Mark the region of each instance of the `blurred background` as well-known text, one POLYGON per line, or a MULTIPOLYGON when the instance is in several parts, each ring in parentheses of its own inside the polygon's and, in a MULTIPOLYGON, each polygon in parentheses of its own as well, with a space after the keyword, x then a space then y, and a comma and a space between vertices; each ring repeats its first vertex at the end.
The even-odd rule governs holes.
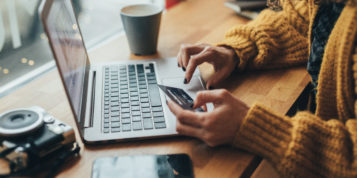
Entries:
MULTIPOLYGON (((42 25, 38 13, 38 6, 42 0, 0 0, 0 97, 4 96, 11 91, 21 86, 55 67, 55 63, 47 41, 47 38, 43 31, 42 25)), ((75 9, 82 32, 85 44, 89 51, 101 43, 117 36, 123 34, 122 24, 120 20, 119 10, 124 6, 129 4, 144 3, 151 3, 168 8, 178 2, 177 0, 101 0, 73 0, 75 9)))

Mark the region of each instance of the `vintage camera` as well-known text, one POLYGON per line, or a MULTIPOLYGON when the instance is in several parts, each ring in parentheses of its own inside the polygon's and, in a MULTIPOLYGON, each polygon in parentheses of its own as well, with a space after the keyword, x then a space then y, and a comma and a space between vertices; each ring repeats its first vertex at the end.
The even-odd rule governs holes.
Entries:
POLYGON ((67 153, 73 153, 74 149, 76 149, 78 154, 79 148, 75 141, 75 135, 72 127, 56 119, 43 109, 37 106, 33 107, 13 110, 0 114, 0 159, 5 159, 9 164, 10 172, 15 173, 35 168, 47 161, 60 155, 70 155, 67 153))

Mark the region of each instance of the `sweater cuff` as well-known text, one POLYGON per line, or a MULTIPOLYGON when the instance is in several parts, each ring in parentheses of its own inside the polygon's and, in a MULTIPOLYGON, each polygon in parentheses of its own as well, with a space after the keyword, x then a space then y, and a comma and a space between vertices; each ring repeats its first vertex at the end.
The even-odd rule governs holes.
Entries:
POLYGON ((258 105, 254 105, 249 111, 235 137, 233 144, 235 146, 257 154, 266 158, 274 163, 278 163, 284 155, 284 153, 287 149, 288 146, 291 139, 292 121, 287 117, 282 117, 275 114, 270 111, 262 106, 258 105))
POLYGON ((228 46, 234 49, 239 59, 238 68, 239 71, 243 71, 246 67, 248 63, 248 61, 256 57, 257 53, 257 47, 250 41, 244 38, 240 37, 231 37, 227 38, 222 42, 215 45, 220 46, 228 46))

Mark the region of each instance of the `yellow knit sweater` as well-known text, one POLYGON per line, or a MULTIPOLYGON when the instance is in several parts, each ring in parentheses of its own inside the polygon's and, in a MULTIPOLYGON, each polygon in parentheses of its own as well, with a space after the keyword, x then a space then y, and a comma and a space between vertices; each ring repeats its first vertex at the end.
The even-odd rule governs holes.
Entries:
MULTIPOLYGON (((236 134, 234 145, 262 156, 271 162, 282 177, 357 177, 357 48, 357 0, 348 0, 327 42, 318 81, 317 104, 316 113, 300 112, 293 117, 282 116, 258 104, 253 106, 249 111, 242 126, 236 134)), ((263 11, 257 19, 245 25, 237 26, 231 29, 226 35, 225 41, 220 44, 230 46, 234 48, 240 60, 238 67, 241 70, 248 70, 278 68, 302 64, 306 64, 309 54, 311 29, 318 6, 311 0, 285 0, 282 11, 276 12, 269 10, 263 11)))

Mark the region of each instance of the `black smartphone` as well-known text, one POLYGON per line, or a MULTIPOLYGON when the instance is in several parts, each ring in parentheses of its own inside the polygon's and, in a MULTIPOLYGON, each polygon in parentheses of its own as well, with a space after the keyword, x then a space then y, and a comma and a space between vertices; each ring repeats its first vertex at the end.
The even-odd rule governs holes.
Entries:
POLYGON ((185 154, 170 154, 168 155, 138 155, 130 156, 108 157, 104 157, 96 159, 93 164, 92 171, 92 178, 192 178, 194 177, 191 159, 185 154))

